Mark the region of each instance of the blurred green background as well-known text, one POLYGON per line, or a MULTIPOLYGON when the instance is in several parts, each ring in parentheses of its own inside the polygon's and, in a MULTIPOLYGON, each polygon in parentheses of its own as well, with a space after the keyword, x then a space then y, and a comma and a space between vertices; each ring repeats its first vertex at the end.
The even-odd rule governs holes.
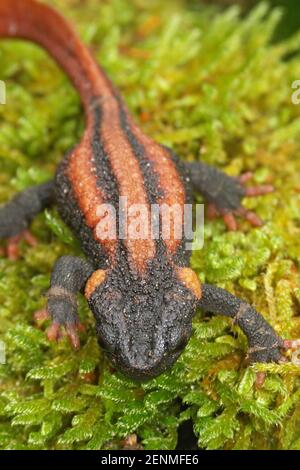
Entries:
POLYGON ((285 37, 290 35, 298 29, 300 28, 300 4, 299 0, 273 0, 271 3, 275 5, 280 5, 285 9, 285 13, 283 18, 277 30, 278 39, 279 38, 285 37))
MULTIPOLYGON (((292 34, 300 28, 300 0, 270 0, 270 4, 275 6, 279 6, 283 8, 284 14, 282 19, 277 29, 274 40, 279 40, 288 36, 292 34)), ((233 4, 237 4, 242 5, 246 12, 250 8, 260 3, 260 0, 206 0, 206 4, 210 4, 214 3, 226 7, 233 4)))

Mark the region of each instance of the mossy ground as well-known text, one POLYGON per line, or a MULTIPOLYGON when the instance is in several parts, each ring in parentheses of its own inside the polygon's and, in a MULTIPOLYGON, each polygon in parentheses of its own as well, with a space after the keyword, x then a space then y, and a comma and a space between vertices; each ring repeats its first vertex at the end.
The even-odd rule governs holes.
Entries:
MULTIPOLYGON (((271 10, 262 2, 245 19, 240 19, 238 9, 234 7, 220 13, 211 7, 188 1, 131 0, 87 1, 59 0, 52 2, 76 24, 83 39, 91 45, 99 61, 119 88, 143 129, 159 141, 169 145, 184 159, 204 159, 234 175, 252 169, 257 183, 268 181, 276 186, 275 194, 246 201, 246 206, 257 211, 265 221, 264 228, 253 230, 244 222, 237 233, 227 233, 222 221, 206 222, 205 250, 193 253, 192 262, 201 279, 222 286, 254 304, 283 337, 300 337, 300 122, 299 107, 291 103, 291 83, 300 77, 300 59, 294 53, 299 45, 299 35, 273 45, 270 40, 280 18, 279 10, 271 10)), ((136 433, 142 446, 147 449, 171 449, 176 448, 179 424, 191 419, 199 447, 213 449, 300 449, 300 367, 295 365, 257 365, 246 368, 243 363, 247 346, 244 335, 224 317, 203 317, 199 311, 194 321, 194 334, 183 355, 171 371, 150 382, 138 384, 113 371, 97 346, 92 316, 82 297, 80 301, 80 315, 88 327, 82 338, 82 349, 75 353, 66 340, 54 345, 45 340, 44 327, 37 328, 33 321, 33 312, 44 306, 51 268, 59 255, 80 253, 78 246, 53 209, 37 217, 32 229, 39 241, 37 249, 22 245, 22 257, 17 263, 0 258, 0 337, 7 345, 7 364, 0 366, 0 448, 51 449, 78 449, 123 448, 125 436, 136 433), (259 391, 253 386, 257 370, 268 370, 266 382, 259 391)), ((0 77, 7 84, 7 104, 0 107, 0 201, 4 202, 18 190, 52 177, 62 154, 78 141, 84 125, 78 97, 66 78, 43 51, 28 43, 2 41, 0 52, 0 77)))

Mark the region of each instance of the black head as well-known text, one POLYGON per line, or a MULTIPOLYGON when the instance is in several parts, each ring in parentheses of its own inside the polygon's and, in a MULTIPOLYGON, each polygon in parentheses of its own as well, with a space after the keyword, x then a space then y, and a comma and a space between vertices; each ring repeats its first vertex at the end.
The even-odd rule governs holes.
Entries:
POLYGON ((151 269, 142 276, 134 276, 127 271, 125 276, 121 271, 96 271, 89 282, 86 291, 90 307, 95 316, 98 339, 100 344, 107 352, 113 364, 127 375, 135 379, 148 379, 158 375, 170 367, 180 355, 191 336, 192 328, 192 320, 197 304, 197 296, 200 290, 199 282, 194 273, 188 268, 176 268, 164 265, 151 269))

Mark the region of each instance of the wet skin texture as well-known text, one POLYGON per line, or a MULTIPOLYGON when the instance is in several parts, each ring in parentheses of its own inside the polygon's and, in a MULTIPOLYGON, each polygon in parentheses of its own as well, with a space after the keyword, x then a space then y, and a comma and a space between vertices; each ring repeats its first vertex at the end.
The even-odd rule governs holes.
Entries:
MULTIPOLYGON (((144 223, 148 221, 150 204, 177 204, 181 207, 190 202, 193 189, 201 192, 214 210, 223 216, 229 228, 235 228, 234 214, 243 215, 258 226, 258 217, 242 208, 241 200, 248 193, 240 180, 233 178, 200 161, 189 165, 182 163, 173 152, 144 135, 133 121, 120 95, 67 22, 54 10, 33 0, 0 0, 0 37, 23 38, 36 42, 46 49, 69 76, 80 95, 86 118, 86 127, 80 143, 65 156, 58 168, 54 181, 25 190, 0 208, 0 238, 20 237, 36 214, 52 204, 56 204, 63 219, 79 238, 86 259, 69 256, 61 257, 54 266, 48 298, 48 313, 52 320, 48 333, 49 339, 58 340, 62 328, 66 331, 75 347, 79 347, 78 331, 80 327, 77 311, 77 293, 83 292, 95 317, 97 335, 100 346, 105 349, 113 364, 129 376, 140 380, 157 376, 172 365, 183 350, 192 333, 192 320, 198 306, 205 311, 229 316, 243 329, 249 340, 249 361, 276 362, 281 358, 280 349, 285 345, 271 327, 253 307, 223 290, 213 286, 200 284, 195 274, 189 267, 189 252, 185 251, 185 238, 164 240, 161 233, 158 239, 135 240, 131 238, 110 240, 99 237, 96 227, 100 219, 97 209, 101 204, 112 204, 118 213, 120 196, 128 198, 129 203, 141 203, 147 207, 144 223)), ((252 195, 268 192, 266 188, 258 190, 251 188, 252 195)))

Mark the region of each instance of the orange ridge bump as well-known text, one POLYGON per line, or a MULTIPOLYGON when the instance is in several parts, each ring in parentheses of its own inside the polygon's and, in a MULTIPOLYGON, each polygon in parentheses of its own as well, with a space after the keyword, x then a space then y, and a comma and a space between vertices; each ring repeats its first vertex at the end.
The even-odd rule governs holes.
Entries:
POLYGON ((100 269, 96 271, 92 274, 92 275, 88 280, 86 284, 85 291, 85 296, 88 300, 90 298, 97 287, 101 285, 104 281, 106 277, 106 270, 102 270, 100 269))
POLYGON ((192 291, 195 296, 198 300, 200 299, 202 294, 201 285, 197 275, 196 274, 192 269, 187 267, 182 267, 184 268, 178 268, 176 269, 178 277, 183 284, 190 290, 192 291))

